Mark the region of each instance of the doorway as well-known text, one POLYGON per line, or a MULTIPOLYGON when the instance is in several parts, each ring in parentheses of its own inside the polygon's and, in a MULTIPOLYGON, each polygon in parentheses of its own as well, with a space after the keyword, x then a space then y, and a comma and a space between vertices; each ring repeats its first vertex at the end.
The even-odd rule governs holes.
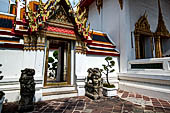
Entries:
POLYGON ((46 59, 46 65, 44 81, 44 85, 47 86, 69 85, 70 84, 71 74, 71 56, 71 50, 70 43, 69 41, 59 40, 49 39, 47 42, 46 59))

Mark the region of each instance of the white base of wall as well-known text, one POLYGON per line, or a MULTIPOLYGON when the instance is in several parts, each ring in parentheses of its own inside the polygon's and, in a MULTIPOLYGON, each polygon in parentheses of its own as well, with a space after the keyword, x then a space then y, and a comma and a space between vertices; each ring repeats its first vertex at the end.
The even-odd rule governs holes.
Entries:
MULTIPOLYGON (((85 76, 76 76, 76 87, 78 92, 78 96, 85 96, 85 76)), ((79 75, 81 75, 80 73, 79 75)))
MULTIPOLYGON (((78 96, 78 95, 77 91, 76 91, 74 86, 63 86, 65 87, 60 87, 44 88, 40 88, 36 89, 35 96, 35 102, 46 100, 57 99, 62 98, 66 98, 78 96)), ((20 100, 20 92, 19 88, 17 89, 12 89, 7 91, 3 91, 5 92, 5 101, 8 102, 15 102, 20 100)))
MULTIPOLYGON (((4 91, 5 95, 5 102, 15 102, 20 100, 20 83, 18 81, 20 80, 16 79, 8 78, 10 79, 6 79, 0 80, 3 82, 0 82, 0 90, 4 91)), ((43 88, 42 80, 39 78, 35 78, 36 87, 35 98, 35 102, 40 101, 42 98, 42 86, 43 88)))
MULTIPOLYGON (((20 100, 20 90, 12 90, 10 91, 4 91, 5 93, 5 102, 15 102, 20 100)), ((42 91, 43 90, 40 89, 36 90, 35 95, 35 102, 41 101, 42 99, 42 91)))
POLYGON ((120 73, 119 76, 120 81, 119 82, 119 87, 122 91, 123 90, 130 92, 135 92, 144 95, 148 96, 153 97, 159 98, 165 100, 169 100, 170 102, 170 85, 168 84, 170 81, 169 79, 165 79, 169 76, 161 75, 163 76, 157 75, 141 74, 124 73, 120 73))
POLYGON ((4 91, 5 95, 5 102, 14 102, 19 101, 20 97, 20 95, 19 90, 14 90, 16 91, 4 91))

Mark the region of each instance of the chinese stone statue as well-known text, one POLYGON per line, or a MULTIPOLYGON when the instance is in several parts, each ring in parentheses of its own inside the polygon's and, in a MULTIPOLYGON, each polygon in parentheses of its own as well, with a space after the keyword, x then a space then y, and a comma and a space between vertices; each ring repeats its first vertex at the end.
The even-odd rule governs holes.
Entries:
POLYGON ((29 112, 33 110, 34 108, 34 103, 35 87, 34 77, 33 76, 35 75, 35 71, 34 69, 30 69, 26 68, 27 69, 21 70, 21 73, 22 71, 21 76, 19 80, 20 84, 20 92, 21 98, 19 102, 19 109, 18 107, 19 112, 29 112))
POLYGON ((86 91, 86 96, 88 96, 96 100, 97 99, 99 99, 102 95, 102 93, 103 81, 101 77, 101 73, 99 69, 100 68, 93 68, 95 69, 89 68, 88 71, 88 73, 86 85, 85 87, 86 91))

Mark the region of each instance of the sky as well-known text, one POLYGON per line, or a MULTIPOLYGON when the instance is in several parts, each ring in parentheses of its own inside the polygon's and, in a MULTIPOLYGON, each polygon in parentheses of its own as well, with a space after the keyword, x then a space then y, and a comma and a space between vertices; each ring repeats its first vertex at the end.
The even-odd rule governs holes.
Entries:
MULTIPOLYGON (((8 12, 9 0, 0 0, 0 12, 8 13, 6 12, 8 12)), ((79 0, 74 0, 70 0, 71 3, 74 8, 73 3, 73 1, 75 1, 76 5, 77 4, 79 0)), ((48 0, 43 0, 41 1, 46 2, 48 0)), ((36 0, 30 0, 33 1, 38 1, 36 0)), ((14 1, 16 0, 11 0, 14 1)))

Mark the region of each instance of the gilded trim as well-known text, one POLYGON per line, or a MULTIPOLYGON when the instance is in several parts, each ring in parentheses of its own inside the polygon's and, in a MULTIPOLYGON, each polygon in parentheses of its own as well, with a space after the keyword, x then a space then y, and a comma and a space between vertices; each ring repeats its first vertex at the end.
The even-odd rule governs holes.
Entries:
POLYGON ((169 31, 168 31, 164 21, 161 8, 160 1, 161 0, 158 0, 159 16, 158 19, 158 23, 157 28, 155 34, 157 35, 166 36, 170 37, 169 31))
POLYGON ((135 26, 135 34, 140 33, 138 34, 151 35, 152 37, 153 34, 150 29, 150 25, 147 18, 146 11, 143 16, 142 15, 136 23, 135 26))

